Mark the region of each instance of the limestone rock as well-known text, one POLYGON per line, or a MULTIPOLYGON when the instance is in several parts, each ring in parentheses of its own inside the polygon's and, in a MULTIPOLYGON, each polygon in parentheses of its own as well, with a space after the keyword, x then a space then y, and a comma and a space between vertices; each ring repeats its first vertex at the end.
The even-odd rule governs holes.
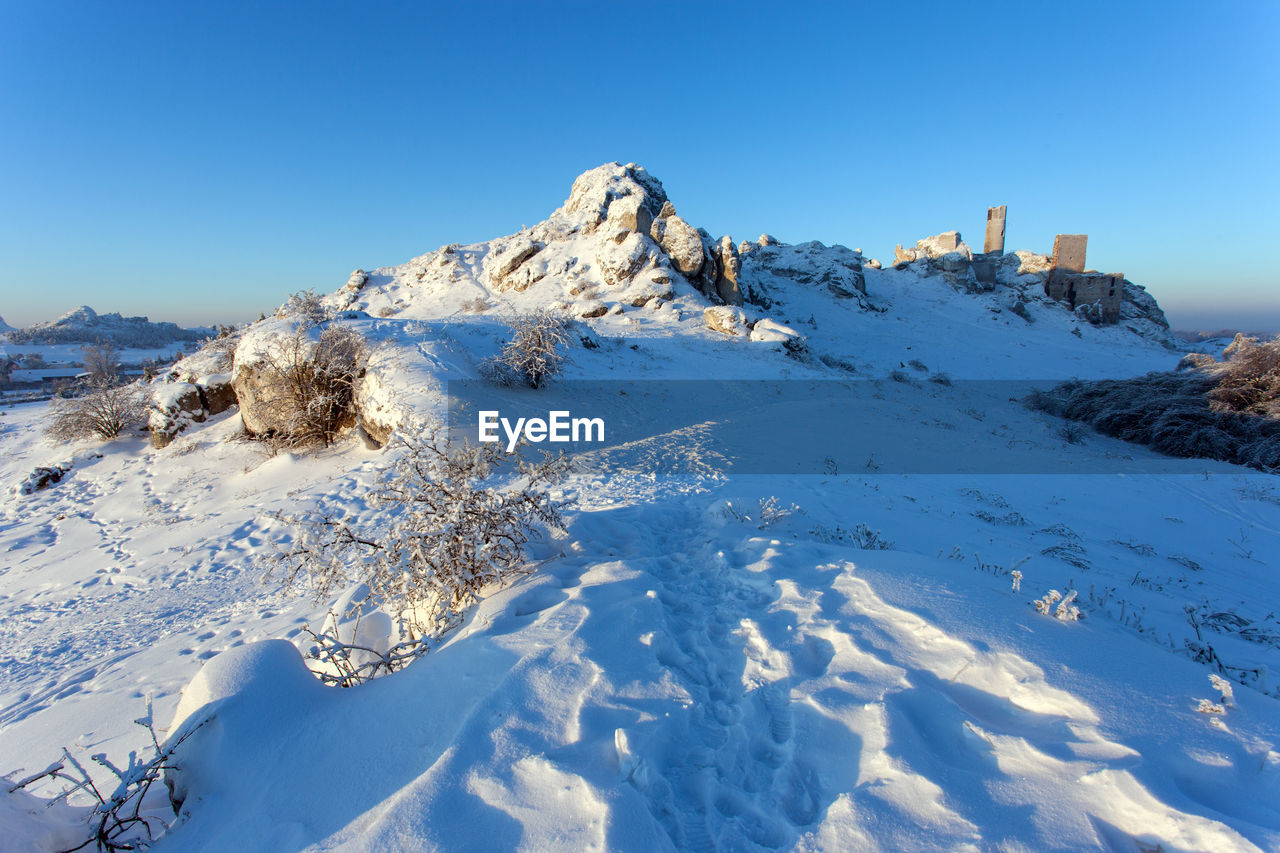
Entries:
POLYGON ((219 414, 237 405, 237 401, 230 374, 214 374, 200 379, 196 384, 200 392, 205 411, 211 416, 219 414))
POLYGON ((632 194, 615 200, 610 203, 606 217, 605 224, 611 227, 648 234, 655 218, 648 206, 648 201, 642 194, 632 194))
POLYGON ((620 297, 623 302, 634 307, 642 307, 652 300, 668 301, 674 298, 675 292, 674 286, 670 282, 660 283, 653 280, 644 280, 638 279, 625 290, 620 297))
POLYGON ((1127 280, 1123 280, 1120 314, 1120 321, 1145 320, 1164 330, 1169 330, 1169 324, 1165 315, 1155 299, 1141 286, 1127 280))
POLYGON ((344 287, 349 290, 357 291, 363 288, 369 279, 368 273, 361 269, 356 269, 351 274, 347 282, 344 287))
POLYGON ((148 414, 148 424, 152 445, 157 448, 163 448, 172 442, 176 436, 194 423, 203 423, 206 419, 206 414, 198 386, 181 381, 155 384, 151 390, 151 402, 148 414))
POLYGON ((720 275, 718 255, 718 247, 704 230, 698 229, 704 260, 702 267, 695 275, 689 278, 690 282, 702 292, 704 296, 714 301, 720 301, 717 285, 720 275))
POLYGON ((698 231, 680 217, 673 213, 668 216, 655 219, 650 232, 652 237, 670 259, 676 270, 691 280, 702 268, 706 257, 701 236, 698 231))
POLYGON ((607 285, 616 286, 632 280, 639 272, 647 267, 657 265, 656 248, 648 236, 632 231, 618 231, 612 239, 601 241, 596 252, 596 264, 601 276, 607 285))
POLYGON ((1211 355, 1204 353, 1189 353, 1180 360, 1176 368, 1177 373, 1187 370, 1201 370, 1213 368, 1219 364, 1211 355))
POLYGON ((404 419, 404 410, 390 401, 396 399, 385 386, 384 379, 386 374, 375 359, 356 384, 353 396, 356 423, 375 444, 385 446, 404 419))
POLYGON ((739 256, 731 237, 723 236, 716 249, 717 270, 716 291, 720 298, 728 305, 735 305, 739 306, 743 304, 743 295, 739 283, 741 268, 739 256))
POLYGON ((621 225, 629 230, 648 230, 648 225, 668 200, 660 182, 634 163, 625 164, 610 163, 585 172, 575 180, 569 198, 559 212, 569 218, 587 234, 607 221, 613 226, 621 225), (618 205, 618 201, 633 197, 634 201, 618 205))
POLYGON ((484 267, 490 286, 498 291, 511 289, 513 283, 508 281, 508 277, 543 248, 543 244, 525 232, 512 237, 511 242, 494 254, 485 259, 484 267))
POLYGON ((589 319, 601 317, 608 313, 608 307, 604 302, 595 301, 586 303, 579 309, 579 316, 585 319, 589 319))
POLYGON ((748 329, 746 316, 742 309, 731 306, 713 306, 704 310, 704 321, 709 329, 731 336, 744 335, 748 334, 748 329))
POLYGON ((817 240, 800 244, 763 246, 741 259, 745 283, 766 285, 770 276, 785 278, 799 283, 825 286, 837 298, 855 298, 866 294, 865 278, 860 255, 844 246, 836 245, 828 247, 817 240))

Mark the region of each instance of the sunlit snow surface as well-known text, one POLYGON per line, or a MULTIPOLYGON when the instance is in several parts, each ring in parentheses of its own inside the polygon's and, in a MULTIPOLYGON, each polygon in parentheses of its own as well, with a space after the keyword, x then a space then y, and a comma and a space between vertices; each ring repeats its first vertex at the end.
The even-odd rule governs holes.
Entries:
MULTIPOLYGON (((1280 705, 1274 680, 1237 690, 1225 715, 1198 714, 1212 670, 1180 652, 1194 636, 1183 606, 1248 619, 1254 638, 1199 629, 1230 666, 1280 668, 1276 554, 1280 552, 1280 489, 1272 476, 1191 460, 1171 474, 903 475, 846 452, 822 476, 740 475, 724 468, 701 423, 663 431, 587 456, 564 492, 577 500, 567 531, 535 546, 536 573, 490 596, 445 647, 402 672, 351 691, 327 690, 296 676, 301 659, 259 654, 256 639, 293 638, 326 609, 262 583, 260 562, 289 532, 267 513, 333 510, 369 517, 364 491, 388 457, 354 440, 315 455, 267 457, 256 445, 236 441, 237 414, 223 415, 155 451, 138 439, 72 448, 50 446, 38 431, 44 403, 10 407, 0 419, 0 477, 7 490, 40 464, 74 460, 67 480, 29 497, 5 492, 0 537, 0 770, 39 770, 68 748, 122 756, 148 742, 133 722, 152 695, 163 726, 201 665, 238 666, 250 675, 191 742, 184 766, 190 816, 158 845, 167 850, 426 849, 541 850, 1002 849, 1227 850, 1280 848, 1280 705), (1084 621, 1062 622, 1035 611, 1030 601, 1070 586, 1079 591, 1084 621), (893 544, 891 550, 859 550, 848 536, 861 523, 893 544), (773 496, 782 513, 765 524, 760 502, 773 496), (1015 594, 1008 569, 1024 575, 1015 594)), ((1009 444, 1090 470, 1148 451, 1091 434, 1082 446, 1063 443, 1056 422, 1013 403, 927 382, 936 371, 958 380, 1119 376, 1172 367, 1179 356, 1115 328, 1073 333, 1069 315, 1034 304, 1035 325, 932 281, 867 269, 868 293, 893 307, 881 315, 795 290, 771 317, 804 329, 812 344, 881 379, 913 358, 927 366, 918 386, 894 382, 885 393, 904 402, 903 429, 963 452, 1009 444)), ((785 357, 776 344, 735 341, 705 330, 693 296, 593 322, 599 349, 575 349, 566 379, 833 378, 832 370, 785 357)), ((446 378, 468 378, 502 338, 494 314, 463 314, 466 286, 412 294, 400 315, 379 319, 377 309, 403 296, 389 274, 357 323, 381 349, 387 400, 439 412, 446 378)), ((1 813, 0 849, 29 850, 54 817, 33 818, 14 800, 1 813)), ((509 296, 515 308, 547 301, 535 288, 509 296)))

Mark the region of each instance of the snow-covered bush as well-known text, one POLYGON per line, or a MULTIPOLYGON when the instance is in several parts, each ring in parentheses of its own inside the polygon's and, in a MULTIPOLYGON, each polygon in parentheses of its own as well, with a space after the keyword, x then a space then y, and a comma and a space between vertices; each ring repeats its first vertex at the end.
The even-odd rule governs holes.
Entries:
POLYGON ((1261 354, 1251 358, 1240 352, 1241 366, 1167 373, 1153 373, 1134 379, 1066 382, 1048 391, 1033 392, 1026 401, 1029 407, 1092 426, 1096 431, 1125 440, 1142 443, 1170 456, 1218 459, 1270 471, 1280 468, 1280 416, 1260 414, 1260 407, 1275 407, 1266 389, 1274 378, 1280 395, 1280 376, 1261 371, 1269 356, 1261 354), (1226 376, 1238 369, 1242 378, 1232 381, 1226 376), (1235 410, 1233 406, 1248 406, 1247 410, 1235 410))
POLYGON ((292 316, 296 317, 301 328, 313 328, 333 318, 333 311, 323 303, 322 298, 311 289, 293 294, 277 312, 277 317, 285 317, 292 316))
POLYGON ((852 530, 837 525, 833 527, 819 523, 810 530, 810 534, 817 540, 826 544, 846 545, 864 550, 893 550, 895 543, 884 538, 881 531, 872 529, 864 523, 859 522, 852 530))
POLYGON ((434 432, 423 436, 398 437, 400 455, 370 497, 379 521, 366 525, 342 518, 283 519, 299 526, 294 548, 280 555, 271 572, 282 574, 287 584, 306 583, 318 600, 355 583, 365 583, 369 593, 363 602, 393 616, 400 643, 439 638, 457 625, 486 586, 503 583, 526 570, 525 544, 544 526, 562 528, 561 503, 553 499, 548 489, 567 475, 568 463, 564 457, 545 457, 540 463, 529 462, 495 444, 451 446, 434 432))
POLYGON ((1074 603, 1078 593, 1074 590, 1069 591, 1065 597, 1057 589, 1051 589, 1047 594, 1033 603, 1037 611, 1043 615, 1052 616, 1061 621, 1078 621, 1083 614, 1074 603))
POLYGON ((1280 337, 1264 344, 1238 336, 1228 349, 1230 359, 1223 368, 1217 384, 1208 394, 1214 410, 1241 412, 1275 417, 1280 415, 1280 337))
POLYGON ((330 324, 314 342, 303 325, 262 354, 260 369, 264 375, 260 384, 270 392, 260 400, 265 419, 272 424, 281 424, 263 437, 293 447, 317 445, 328 446, 352 417, 356 382, 362 374, 367 356, 367 347, 362 335, 348 327, 330 324))
MULTIPOLYGON (((88 834, 80 844, 68 849, 80 850, 92 844, 101 852, 145 849, 170 827, 173 815, 157 814, 148 795, 152 785, 162 780, 166 772, 176 769, 174 756, 179 747, 211 718, 207 717, 194 724, 185 726, 181 734, 161 744, 157 738, 151 701, 148 697, 146 715, 134 721, 149 731, 153 752, 149 759, 143 760, 132 750, 124 766, 118 766, 102 752, 91 756, 93 762, 109 771, 114 778, 112 787, 101 786, 81 761, 64 748, 62 758, 39 772, 15 781, 6 778, 6 794, 12 795, 46 779, 66 784, 62 793, 43 803, 46 808, 68 800, 79 792, 90 797, 93 804, 84 810, 88 834)), ((166 809, 176 813, 178 804, 171 799, 166 809)))
POLYGON ((106 440, 114 438, 130 427, 141 424, 147 413, 147 393, 140 384, 116 385, 108 380, 91 380, 77 387, 78 396, 58 397, 51 401, 45 433, 57 441, 66 442, 94 438, 106 440))
POLYGON ((497 381, 526 384, 535 389, 542 387, 546 380, 560 373, 566 356, 565 350, 570 341, 570 324, 566 318, 543 310, 515 316, 509 324, 513 336, 501 352, 488 365, 489 377, 497 381))

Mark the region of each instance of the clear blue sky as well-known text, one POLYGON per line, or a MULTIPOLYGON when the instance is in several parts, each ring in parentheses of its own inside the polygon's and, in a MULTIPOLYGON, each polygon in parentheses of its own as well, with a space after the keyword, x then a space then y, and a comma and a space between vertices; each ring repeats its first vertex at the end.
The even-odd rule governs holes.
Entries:
POLYGON ((1133 2, 750 5, 721 3, 254 3, 0 1, 0 316, 15 326, 51 318, 80 304, 186 323, 247 320, 300 289, 334 290, 353 268, 396 264, 446 243, 488 239, 540 220, 562 202, 576 173, 610 160, 638 162, 662 179, 683 216, 713 233, 842 243, 886 259, 895 245, 953 228, 980 246, 987 205, 1008 204, 1008 247, 1049 251, 1055 233, 1088 232, 1090 267, 1124 273, 1153 292, 1177 324, 1280 328, 1280 164, 1280 2, 1133 2))

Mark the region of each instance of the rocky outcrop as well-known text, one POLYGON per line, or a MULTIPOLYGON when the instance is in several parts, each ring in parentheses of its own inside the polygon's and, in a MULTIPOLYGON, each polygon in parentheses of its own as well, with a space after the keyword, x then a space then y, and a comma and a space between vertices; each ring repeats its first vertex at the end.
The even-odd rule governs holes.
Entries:
POLYGON ((1123 297, 1120 309, 1120 321, 1145 321, 1167 331, 1169 326, 1166 316, 1154 298, 1147 292, 1145 288, 1126 279, 1123 283, 1123 297))
POLYGON ((525 290, 532 282, 525 279, 513 279, 513 273, 543 248, 544 244, 526 233, 522 233, 513 237, 508 244, 486 259, 484 267, 490 286, 496 290, 501 291, 512 289, 525 290))
POLYGON ((598 270, 605 283, 611 286, 617 286, 633 279, 643 270, 657 265, 657 248, 647 235, 632 231, 619 230, 609 239, 600 241, 595 258, 598 270))
POLYGON ((761 242, 758 249, 742 257, 742 277, 748 286, 755 286, 767 292, 770 277, 785 278, 801 284, 825 287, 832 295, 842 299, 856 298, 866 294, 865 278, 860 254, 843 246, 827 246, 818 241, 794 245, 761 242))
POLYGON ((204 423, 208 418, 226 411, 237 404, 237 398, 229 374, 215 374, 192 381, 157 382, 151 386, 148 424, 152 445, 162 449, 194 424, 204 423))
POLYGON ((715 253, 717 272, 715 287, 718 297, 728 305, 739 306, 743 304, 743 294, 739 283, 741 268, 739 254, 730 237, 724 236, 720 240, 715 253))
POLYGON ((651 237, 671 260, 672 265, 682 275, 691 281, 701 271, 706 257, 702 238, 697 229, 675 214, 674 209, 669 202, 659 211, 663 214, 653 221, 650 231, 651 237))
POLYGON ((587 234, 607 222, 613 227, 631 231, 648 232, 652 222, 668 199, 661 183, 633 162, 626 164, 610 163, 585 172, 575 180, 568 198, 559 212, 571 220, 587 234))
POLYGON ((210 416, 219 414, 237 405, 237 400, 231 378, 231 374, 217 374, 204 377, 195 384, 200 392, 204 409, 210 416))

